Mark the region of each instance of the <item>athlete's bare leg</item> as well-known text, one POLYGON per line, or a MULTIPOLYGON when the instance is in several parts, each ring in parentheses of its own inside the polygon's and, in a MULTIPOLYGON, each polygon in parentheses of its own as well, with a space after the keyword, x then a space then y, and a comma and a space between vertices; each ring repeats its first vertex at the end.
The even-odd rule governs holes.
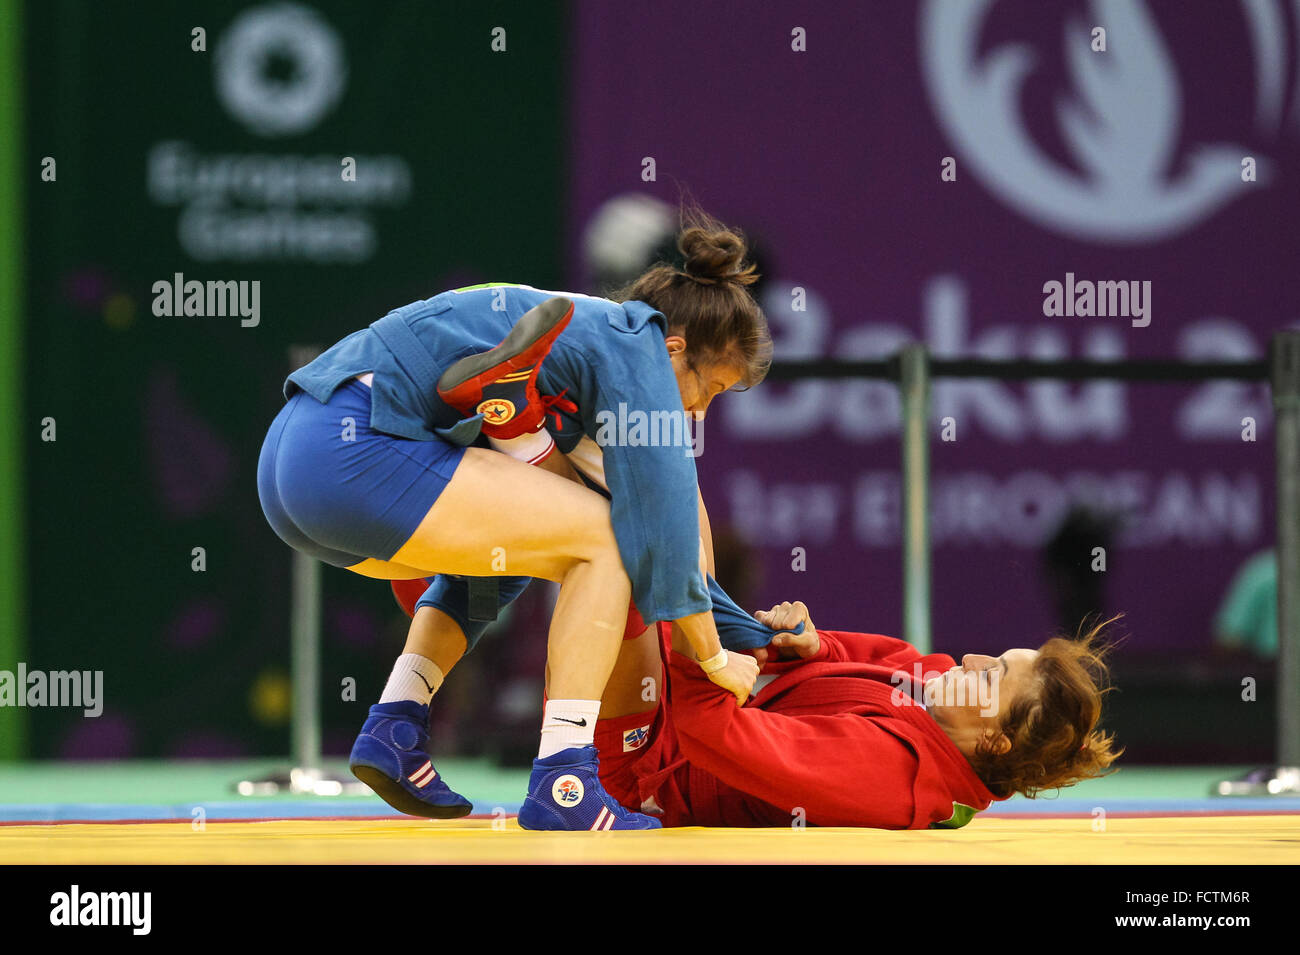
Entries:
MULTIPOLYGON (((619 652, 631 592, 614 537, 606 499, 564 478, 488 450, 468 448, 452 479, 412 536, 388 563, 430 574, 441 572, 480 576, 505 575, 539 577, 562 584, 549 631, 548 655, 551 697, 561 699, 599 699, 619 652)), ((363 562, 368 570, 376 569, 372 562, 363 562)))
POLYGON ((460 627, 454 619, 438 608, 426 606, 418 608, 411 623, 402 654, 417 654, 431 660, 446 676, 464 655, 467 649, 467 640, 460 627))
POLYGON ((615 666, 601 698, 600 719, 607 719, 655 710, 663 696, 663 665, 657 628, 651 625, 635 639, 623 641, 615 666))

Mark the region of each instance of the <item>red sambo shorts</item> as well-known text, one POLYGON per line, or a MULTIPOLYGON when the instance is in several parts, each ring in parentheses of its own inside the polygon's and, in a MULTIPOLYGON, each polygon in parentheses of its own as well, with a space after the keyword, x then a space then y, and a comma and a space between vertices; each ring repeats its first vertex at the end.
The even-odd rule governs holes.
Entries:
POLYGON ((599 776, 606 791, 625 808, 659 817, 666 827, 690 825, 687 787, 689 768, 678 747, 675 733, 663 702, 653 711, 596 721, 594 742, 599 751, 599 776))

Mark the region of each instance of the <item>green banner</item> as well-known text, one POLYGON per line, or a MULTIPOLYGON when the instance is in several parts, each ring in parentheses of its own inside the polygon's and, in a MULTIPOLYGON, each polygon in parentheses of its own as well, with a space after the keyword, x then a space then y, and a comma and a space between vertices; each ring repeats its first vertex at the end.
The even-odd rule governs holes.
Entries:
MULTIPOLYGON (((557 4, 538 3, 502 11, 423 2, 229 5, 151 1, 129 4, 31 3, 26 10, 27 129, 17 161, 27 205, 26 408, 24 418, 29 623, 25 646, 12 630, 0 648, 22 651, 28 671, 102 673, 102 713, 47 703, 28 712, 31 755, 45 757, 271 756, 287 753, 289 550, 265 524, 255 490, 256 459, 296 345, 298 359, 408 302, 473 282, 506 280, 553 287, 561 282, 562 22, 557 4)), ((327 567, 324 571, 323 701, 326 751, 345 751, 401 647, 403 624, 385 584, 327 567)), ((0 240, 0 252, 12 263, 20 251, 0 240)))

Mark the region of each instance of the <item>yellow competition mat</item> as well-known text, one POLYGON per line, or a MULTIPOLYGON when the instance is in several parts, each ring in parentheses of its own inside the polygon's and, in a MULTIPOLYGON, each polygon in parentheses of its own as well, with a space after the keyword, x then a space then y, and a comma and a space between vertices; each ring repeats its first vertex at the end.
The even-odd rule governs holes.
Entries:
POLYGON ((210 822, 197 830, 192 823, 13 825, 0 827, 0 863, 107 864, 407 863, 411 864, 564 863, 667 864, 675 863, 946 864, 1058 863, 1063 864, 1295 864, 1300 862, 1300 816, 1294 814, 1111 818, 1096 832, 1092 818, 1050 819, 978 818, 964 829, 906 832, 854 829, 740 829, 690 828, 641 833, 534 833, 519 829, 513 818, 450 821, 357 819, 210 822))

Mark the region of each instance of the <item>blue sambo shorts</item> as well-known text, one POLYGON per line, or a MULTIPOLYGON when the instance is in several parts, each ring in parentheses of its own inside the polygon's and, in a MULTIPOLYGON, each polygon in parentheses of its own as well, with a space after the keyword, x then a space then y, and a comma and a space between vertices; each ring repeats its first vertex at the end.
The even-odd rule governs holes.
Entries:
POLYGON ((371 388, 353 379, 341 385, 324 405, 301 390, 288 401, 272 423, 262 447, 258 467, 258 491, 264 513, 277 535, 293 548, 334 566, 348 567, 368 558, 389 561, 413 534, 454 473, 466 449, 438 439, 417 442, 370 429, 371 388))

